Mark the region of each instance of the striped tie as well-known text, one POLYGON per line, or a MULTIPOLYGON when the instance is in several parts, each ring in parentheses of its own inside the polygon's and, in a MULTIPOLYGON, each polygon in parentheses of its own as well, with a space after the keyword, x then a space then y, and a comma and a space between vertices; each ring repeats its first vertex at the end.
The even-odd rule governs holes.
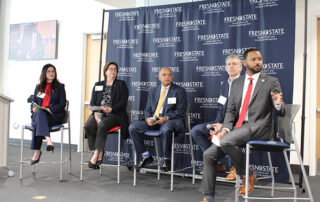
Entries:
POLYGON ((161 95, 159 99, 157 107, 155 111, 154 116, 159 117, 160 111, 163 105, 165 100, 167 87, 164 87, 162 91, 161 95))

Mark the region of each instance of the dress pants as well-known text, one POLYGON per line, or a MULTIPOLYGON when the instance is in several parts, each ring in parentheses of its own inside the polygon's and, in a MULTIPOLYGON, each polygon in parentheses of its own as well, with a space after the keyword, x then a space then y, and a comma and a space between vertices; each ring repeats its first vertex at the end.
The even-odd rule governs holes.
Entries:
POLYGON ((50 134, 49 130, 51 126, 60 124, 63 121, 57 120, 56 121, 54 115, 48 114, 48 113, 41 110, 37 110, 36 112, 32 114, 32 125, 34 129, 32 137, 31 148, 33 150, 40 150, 44 136, 49 136, 50 138, 50 134))
MULTIPOLYGON (((137 121, 133 123, 129 126, 129 131, 131 138, 133 141, 137 155, 138 159, 147 149, 145 148, 144 141, 145 137, 144 132, 148 130, 160 130, 162 146, 163 157, 166 158, 171 158, 171 154, 172 136, 174 131, 177 131, 178 126, 177 125, 177 120, 168 120, 160 126, 159 125, 153 126, 148 126, 147 122, 145 121, 137 121)), ((181 119, 181 124, 183 124, 182 120, 181 119)))
POLYGON ((107 136, 108 131, 114 127, 120 125, 116 116, 111 114, 111 115, 103 117, 101 121, 98 124, 93 114, 91 114, 86 122, 84 127, 88 141, 88 145, 90 150, 92 151, 96 149, 100 151, 103 151, 107 136))
POLYGON ((210 138, 209 140, 210 130, 205 127, 209 124, 212 124, 212 120, 211 122, 208 122, 200 124, 197 125, 192 128, 191 131, 190 131, 193 138, 193 139, 197 145, 199 145, 202 151, 203 152, 207 150, 212 144, 210 138))
POLYGON ((232 131, 224 136, 223 137, 220 142, 220 147, 213 145, 206 150, 203 155, 204 163, 204 173, 202 181, 202 190, 204 194, 213 195, 215 194, 215 189, 217 170, 217 165, 218 161, 226 155, 229 155, 235 168, 238 175, 245 175, 245 157, 240 148, 244 145, 250 140, 251 140, 252 134, 251 130, 248 124, 244 124, 244 125, 232 131))

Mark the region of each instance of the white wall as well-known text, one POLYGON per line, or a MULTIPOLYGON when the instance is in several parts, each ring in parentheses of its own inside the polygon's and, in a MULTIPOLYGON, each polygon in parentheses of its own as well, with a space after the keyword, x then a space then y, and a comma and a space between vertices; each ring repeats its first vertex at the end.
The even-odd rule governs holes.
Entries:
MULTIPOLYGON (((58 77, 60 81, 66 84, 67 97, 70 101, 70 107, 72 124, 72 144, 78 144, 80 135, 81 121, 83 107, 82 103, 83 91, 81 88, 83 86, 84 48, 84 33, 99 33, 101 24, 102 8, 109 9, 111 8, 92 0, 71 0, 67 1, 59 0, 52 1, 48 0, 1 0, 0 36, 1 40, 0 47, 0 92, 5 92, 15 100, 12 106, 11 123, 15 122, 24 123, 30 120, 29 111, 29 107, 26 103, 26 99, 33 91, 36 83, 40 74, 41 67, 48 62, 52 63, 58 68, 58 77), (58 59, 47 61, 30 61, 20 62, 7 60, 8 56, 8 42, 9 24, 37 21, 51 20, 57 18, 59 25, 59 32, 58 59)), ((315 132, 316 124, 316 66, 317 62, 316 53, 316 20, 320 15, 320 0, 309 0, 308 13, 307 73, 305 135, 305 153, 304 157, 306 165, 310 165, 310 175, 316 175, 316 130, 315 132)), ((295 65, 293 103, 298 104, 302 103, 303 50, 304 34, 304 0, 296 0, 296 20, 295 65)), ((173 3, 190 2, 190 0, 169 1, 165 0, 137 0, 136 6, 147 6, 173 3)), ((296 133, 299 140, 300 140, 301 109, 296 119, 296 133)), ((11 128, 10 138, 20 138, 20 132, 11 128)), ((294 156, 291 160, 292 163, 298 163, 294 156)))
MULTIPOLYGON (((5 25, 1 27, 5 34, 1 40, 4 44, 0 46, 5 50, 1 62, 1 70, 5 73, 0 77, 3 82, 3 91, 15 100, 12 106, 11 119, 11 123, 17 122, 21 124, 30 122, 30 108, 26 101, 27 97, 33 93, 35 86, 38 82, 42 66, 47 63, 51 63, 56 66, 58 78, 66 87, 67 98, 70 102, 72 137, 72 144, 78 144, 80 135, 82 111, 83 107, 82 102, 83 92, 82 88, 84 80, 83 77, 85 52, 84 45, 84 33, 101 33, 102 9, 112 9, 112 8, 98 2, 90 0, 30 0, 26 1, 22 0, 1 0, 6 3, 7 18, 5 21, 5 25), (56 60, 24 61, 13 61, 8 59, 9 24, 41 21, 58 20, 58 55, 56 60)), ((20 138, 20 130, 14 130, 11 125, 10 138, 20 138)), ((59 135, 53 135, 53 141, 59 141, 59 135)))

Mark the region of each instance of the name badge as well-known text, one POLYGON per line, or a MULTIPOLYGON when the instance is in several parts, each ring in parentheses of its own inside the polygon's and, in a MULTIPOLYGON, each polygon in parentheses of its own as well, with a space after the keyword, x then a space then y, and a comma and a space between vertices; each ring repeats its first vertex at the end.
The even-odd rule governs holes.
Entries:
POLYGON ((103 86, 102 85, 100 86, 95 86, 95 91, 102 91, 103 90, 103 86))
POLYGON ((169 98, 168 99, 168 104, 176 104, 176 97, 171 97, 169 98))
POLYGON ((219 103, 223 105, 225 105, 227 100, 227 98, 221 95, 220 96, 218 100, 218 104, 219 103))
POLYGON ((39 92, 37 95, 37 97, 44 99, 42 98, 44 98, 46 94, 44 93, 39 92))

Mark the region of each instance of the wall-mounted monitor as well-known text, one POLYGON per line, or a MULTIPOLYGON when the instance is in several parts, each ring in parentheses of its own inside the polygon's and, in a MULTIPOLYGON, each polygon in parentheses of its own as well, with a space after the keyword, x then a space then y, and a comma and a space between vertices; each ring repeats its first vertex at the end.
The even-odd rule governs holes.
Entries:
POLYGON ((36 60, 55 59, 57 54, 57 20, 52 20, 50 21, 36 22, 17 24, 11 24, 10 27, 9 57, 9 60, 36 60))

